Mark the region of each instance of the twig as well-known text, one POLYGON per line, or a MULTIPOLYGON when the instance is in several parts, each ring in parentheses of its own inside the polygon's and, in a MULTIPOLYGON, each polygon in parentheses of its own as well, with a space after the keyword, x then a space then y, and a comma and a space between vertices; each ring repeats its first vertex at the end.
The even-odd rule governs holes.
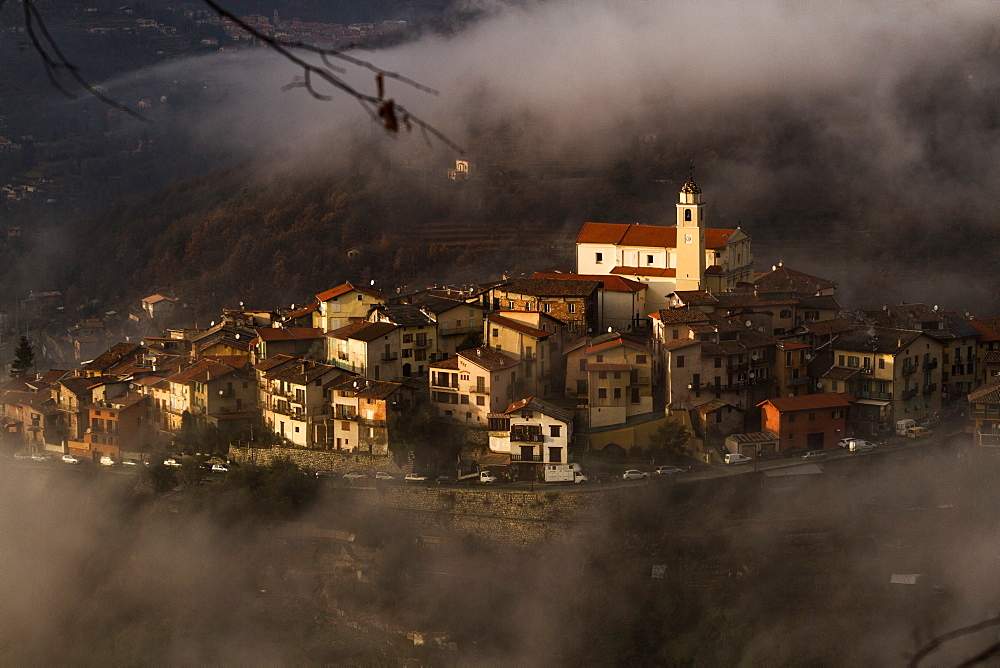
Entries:
MULTIPOLYGON (((976 633, 989 628, 1000 625, 1000 615, 975 624, 960 628, 933 638, 921 647, 908 664, 909 668, 916 668, 923 659, 942 645, 958 638, 976 633)), ((975 657, 960 665, 970 666, 980 662, 1000 651, 1000 643, 995 643, 975 657)))

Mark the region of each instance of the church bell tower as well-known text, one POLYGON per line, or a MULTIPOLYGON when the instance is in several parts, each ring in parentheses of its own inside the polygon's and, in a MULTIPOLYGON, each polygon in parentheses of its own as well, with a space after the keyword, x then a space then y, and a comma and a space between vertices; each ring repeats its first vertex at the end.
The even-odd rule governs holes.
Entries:
POLYGON ((701 290, 706 268, 704 206, 701 189, 690 177, 681 188, 679 201, 676 205, 677 210, 676 237, 676 290, 701 290))

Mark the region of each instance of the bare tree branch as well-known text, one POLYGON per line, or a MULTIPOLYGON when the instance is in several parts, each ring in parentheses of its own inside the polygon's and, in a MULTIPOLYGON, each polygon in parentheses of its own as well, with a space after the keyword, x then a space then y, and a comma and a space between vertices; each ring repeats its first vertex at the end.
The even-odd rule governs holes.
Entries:
MULTIPOLYGON (((992 627, 1000 626, 1000 615, 975 624, 960 628, 933 638, 921 647, 908 664, 909 668, 916 668, 924 658, 944 644, 961 637, 967 636, 992 627)), ((982 662, 1000 652, 1000 642, 993 644, 983 651, 959 665, 963 666, 972 666, 982 662)))
MULTIPOLYGON (((363 47, 353 44, 334 49, 327 49, 297 41, 279 39, 261 32, 213 0, 201 0, 218 16, 230 21, 290 62, 301 68, 302 74, 281 89, 304 88, 315 100, 330 101, 333 97, 316 89, 314 79, 319 79, 341 92, 357 100, 368 115, 388 132, 398 133, 401 125, 408 133, 415 126, 419 127, 426 140, 431 135, 460 155, 464 151, 442 132, 392 99, 385 99, 384 79, 393 79, 422 92, 438 96, 438 91, 400 74, 383 69, 368 61, 348 55, 344 51, 363 47), (347 73, 346 69, 334 64, 330 59, 338 59, 352 66, 375 72, 377 95, 373 96, 356 89, 338 75, 347 73), (314 64, 297 55, 295 50, 320 56, 322 67, 314 64)), ((105 104, 144 122, 152 122, 146 116, 105 95, 81 75, 77 66, 62 53, 47 27, 33 0, 22 0, 25 28, 34 49, 41 59, 47 77, 54 88, 71 99, 77 98, 59 79, 56 72, 63 70, 82 88, 105 104)), ((0 0, 1 10, 7 0, 0 0)))

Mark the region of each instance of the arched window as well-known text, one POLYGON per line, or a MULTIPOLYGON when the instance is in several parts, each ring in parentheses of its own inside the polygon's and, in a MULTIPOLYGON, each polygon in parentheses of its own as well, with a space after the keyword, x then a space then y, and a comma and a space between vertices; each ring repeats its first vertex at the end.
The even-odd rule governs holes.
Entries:
POLYGON ((685 209, 684 216, 684 220, 688 222, 692 220, 691 214, 691 210, 689 209, 685 209))

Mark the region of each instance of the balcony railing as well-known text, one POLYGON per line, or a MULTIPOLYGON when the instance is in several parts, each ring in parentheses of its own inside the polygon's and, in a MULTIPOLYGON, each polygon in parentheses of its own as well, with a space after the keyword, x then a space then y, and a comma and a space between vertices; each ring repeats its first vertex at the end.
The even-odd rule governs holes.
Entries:
POLYGON ((541 434, 531 434, 527 433, 511 432, 510 439, 513 442, 524 442, 539 443, 544 442, 544 436, 541 434))
POLYGON ((542 455, 538 454, 533 454, 511 453, 511 462, 540 462, 544 461, 542 455))
POLYGON ((977 432, 975 434, 977 443, 982 446, 1000 446, 1000 434, 977 432))
POLYGON ((863 366, 858 371, 859 374, 868 375, 874 375, 874 368, 870 366, 863 366))
POLYGON ((430 382, 430 387, 437 389, 444 389, 453 390, 457 391, 457 380, 453 381, 450 385, 446 380, 443 384, 439 381, 432 380, 430 382))
POLYGON ((907 399, 917 396, 918 391, 915 387, 910 389, 905 389, 902 394, 903 399, 907 399))
POLYGON ((418 339, 414 341, 413 346, 416 348, 426 348, 432 346, 432 341, 427 339, 418 339))
POLYGON ((917 371, 917 365, 912 365, 904 364, 902 367, 902 375, 911 375, 917 371))
POLYGON ((938 364, 938 360, 936 358, 929 361, 925 361, 922 366, 923 370, 931 370, 937 368, 938 364))
POLYGON ((892 399, 892 394, 888 392, 860 391, 856 393, 858 398, 874 399, 879 400, 887 400, 887 401, 892 399))
POLYGON ((930 383, 923 386, 923 393, 925 394, 935 392, 937 389, 937 383, 930 383))
POLYGON ((792 386, 796 386, 808 384, 811 378, 807 377, 800 377, 798 378, 794 378, 786 380, 786 385, 792 386))
POLYGON ((387 353, 383 352, 380 358, 382 362, 389 362, 394 361, 398 359, 398 353, 394 352, 387 353))

